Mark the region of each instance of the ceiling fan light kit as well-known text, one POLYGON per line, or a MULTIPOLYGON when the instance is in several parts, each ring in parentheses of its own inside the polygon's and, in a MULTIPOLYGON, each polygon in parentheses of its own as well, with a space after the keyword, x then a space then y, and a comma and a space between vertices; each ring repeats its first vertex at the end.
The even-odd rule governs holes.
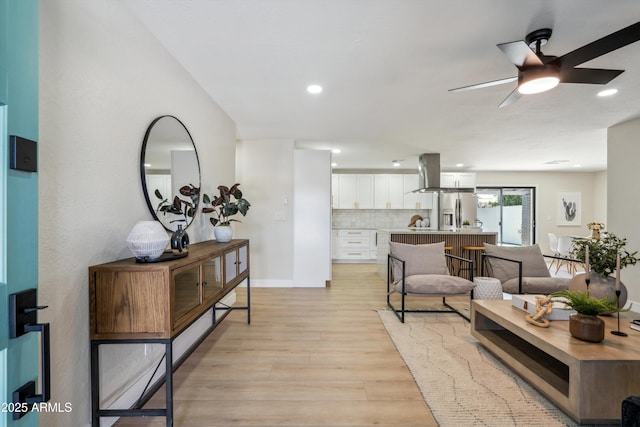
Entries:
POLYGON ((519 93, 524 95, 545 92, 557 86, 560 82, 559 69, 552 65, 546 65, 519 72, 518 87, 519 93))
MULTIPOLYGON (((530 33, 522 40, 496 45, 518 69, 518 85, 511 93, 499 106, 504 107, 514 102, 522 95, 538 93, 550 90, 560 83, 577 83, 606 85, 625 70, 600 69, 576 67, 591 60, 640 40, 640 21, 608 35, 559 57, 548 55, 544 55, 541 51, 541 46, 545 46, 551 36, 552 30, 547 28, 537 30, 530 33)), ((511 82, 517 78, 508 78, 499 80, 466 86, 448 90, 452 92, 483 88, 511 82)))

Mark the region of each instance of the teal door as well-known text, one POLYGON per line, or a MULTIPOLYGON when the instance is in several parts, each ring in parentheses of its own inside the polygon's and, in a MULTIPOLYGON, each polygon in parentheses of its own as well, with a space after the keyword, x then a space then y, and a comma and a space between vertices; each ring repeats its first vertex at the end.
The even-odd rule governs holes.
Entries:
POLYGON ((39 385, 39 334, 32 332, 14 339, 9 337, 9 295, 31 288, 38 288, 38 173, 10 168, 10 135, 15 135, 33 141, 38 141, 38 68, 39 0, 0 0, 0 406, 0 427, 11 426, 38 426, 38 412, 32 411, 15 421, 12 410, 16 408, 12 400, 14 391, 32 381, 39 385))

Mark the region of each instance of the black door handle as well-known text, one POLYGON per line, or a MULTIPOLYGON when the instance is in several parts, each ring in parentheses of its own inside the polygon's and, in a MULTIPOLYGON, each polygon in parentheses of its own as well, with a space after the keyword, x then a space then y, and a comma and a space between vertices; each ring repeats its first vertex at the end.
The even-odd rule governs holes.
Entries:
POLYGON ((40 332, 40 345, 42 354, 41 361, 42 385, 42 389, 41 387, 42 394, 29 396, 27 397, 26 402, 31 404, 33 403, 46 402, 50 400, 50 323, 43 323, 41 324, 33 324, 25 325, 24 332, 40 332))
MULTIPOLYGON (((41 394, 36 394, 36 385, 34 381, 29 381, 18 389, 13 392, 13 402, 17 404, 25 403, 30 405, 35 403, 46 402, 50 400, 50 332, 49 323, 37 323, 37 311, 48 307, 46 306, 37 306, 37 289, 33 288, 20 292, 9 295, 9 316, 10 338, 17 338, 30 332, 40 332, 41 365, 42 381, 41 394)), ((27 414, 28 410, 21 411, 13 413, 13 419, 16 420, 27 414)), ((26 408, 22 405, 17 406, 21 408, 26 408)))

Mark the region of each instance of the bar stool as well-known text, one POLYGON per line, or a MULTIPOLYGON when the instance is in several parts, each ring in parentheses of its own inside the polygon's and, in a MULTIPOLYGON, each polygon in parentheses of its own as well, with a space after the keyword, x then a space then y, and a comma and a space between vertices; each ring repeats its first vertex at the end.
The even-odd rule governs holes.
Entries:
MULTIPOLYGON (((448 257, 447 258, 447 266, 450 272, 453 273, 452 264, 452 259, 448 257)), ((453 251, 453 246, 447 245, 445 245, 444 248, 445 253, 451 254, 452 249, 453 251)))
MULTIPOLYGON (((474 261, 474 269, 475 267, 474 275, 479 275, 481 270, 480 267, 482 260, 482 254, 484 250, 484 246, 468 245, 462 245, 461 248, 461 254, 463 258, 470 259, 474 261)), ((468 277, 472 277, 469 274, 468 277)), ((466 269, 467 271, 470 267, 466 269)))

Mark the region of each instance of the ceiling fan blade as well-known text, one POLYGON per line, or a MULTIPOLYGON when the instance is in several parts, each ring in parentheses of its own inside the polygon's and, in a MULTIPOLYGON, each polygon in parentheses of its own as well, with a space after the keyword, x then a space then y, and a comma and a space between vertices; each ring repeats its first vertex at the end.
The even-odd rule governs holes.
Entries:
POLYGON ((604 37, 557 58, 553 63, 561 68, 571 68, 635 42, 640 40, 640 21, 604 37))
POLYGON ((513 82, 518 80, 517 76, 512 77, 491 81, 472 85, 451 89, 449 89, 449 92, 457 92, 477 89, 489 87, 513 82))
POLYGON ((560 70, 560 81, 563 83, 575 83, 598 84, 606 84, 625 71, 623 70, 597 69, 587 68, 572 68, 560 70))
POLYGON ((510 60, 515 65, 519 68, 527 66, 543 65, 543 63, 540 59, 529 47, 523 40, 499 44, 497 46, 510 60))
POLYGON ((518 90, 517 86, 502 102, 499 106, 499 108, 505 107, 513 103, 518 100, 522 96, 518 90))

